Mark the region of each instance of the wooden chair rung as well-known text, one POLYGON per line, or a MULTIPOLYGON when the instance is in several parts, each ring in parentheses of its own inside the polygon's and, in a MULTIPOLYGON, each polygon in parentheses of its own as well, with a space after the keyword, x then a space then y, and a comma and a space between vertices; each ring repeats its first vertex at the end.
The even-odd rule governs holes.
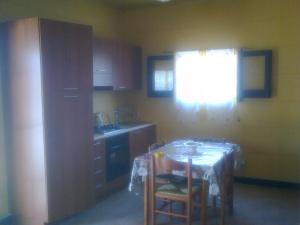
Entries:
POLYGON ((156 210, 155 209, 155 213, 161 214, 169 216, 176 217, 180 218, 187 219, 187 216, 185 215, 174 213, 164 211, 156 210))

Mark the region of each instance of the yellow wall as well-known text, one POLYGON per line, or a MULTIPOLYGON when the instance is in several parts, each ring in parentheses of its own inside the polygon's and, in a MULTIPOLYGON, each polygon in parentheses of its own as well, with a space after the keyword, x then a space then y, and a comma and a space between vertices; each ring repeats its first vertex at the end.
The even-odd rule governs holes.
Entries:
POLYGON ((230 138, 241 145, 246 161, 246 165, 241 172, 243 176, 300 182, 300 72, 300 12, 300 0, 209 0, 189 3, 185 2, 157 7, 152 7, 141 9, 133 9, 122 12, 123 30, 122 35, 131 41, 141 45, 146 55, 181 50, 238 47, 263 49, 270 48, 274 49, 274 65, 273 84, 274 96, 270 99, 250 99, 238 104, 233 113, 219 112, 209 115, 205 112, 193 113, 180 112, 176 107, 172 99, 153 99, 147 98, 145 89, 134 99, 138 106, 140 114, 143 119, 157 122, 159 138, 164 139, 188 136, 213 136, 230 138))
MULTIPOLYGON (((118 11, 104 5, 97 0, 47 0, 49 1, 41 0, 5 0, 0 2, 0 22, 18 18, 34 16, 39 16, 45 18, 91 25, 93 26, 95 36, 118 38, 119 37, 118 28, 118 11)), ((3 135, 4 131, 2 127, 2 113, 3 111, 1 101, 0 104, 0 218, 8 214, 8 201, 5 169, 5 162, 4 157, 5 149, 3 145, 3 135)), ((111 111, 115 106, 115 95, 104 93, 104 94, 94 92, 94 111, 111 111)), ((0 88, 0 94, 1 92, 1 86, 0 88)))

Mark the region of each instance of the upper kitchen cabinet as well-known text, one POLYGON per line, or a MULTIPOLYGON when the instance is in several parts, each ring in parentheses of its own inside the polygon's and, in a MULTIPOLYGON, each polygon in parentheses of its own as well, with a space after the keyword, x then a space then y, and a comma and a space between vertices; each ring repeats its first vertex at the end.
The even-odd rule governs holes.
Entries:
POLYGON ((118 91, 127 90, 136 90, 141 88, 142 84, 142 51, 140 47, 135 46, 119 41, 112 40, 102 38, 98 39, 94 39, 94 88, 100 90, 105 90, 110 89, 118 91))
POLYGON ((93 80, 94 88, 100 90, 112 90, 113 88, 113 56, 115 45, 115 44, 112 40, 103 38, 97 38, 99 39, 94 39, 93 44, 93 80))
POLYGON ((7 100, 7 119, 10 133, 9 139, 13 180, 13 212, 17 217, 18 224, 28 225, 47 224, 61 219, 88 208, 93 205, 95 192, 94 188, 91 163, 93 143, 92 94, 93 90, 92 81, 92 27, 37 18, 27 18, 1 24, 1 33, 5 43, 5 62, 7 74, 5 83, 7 100))

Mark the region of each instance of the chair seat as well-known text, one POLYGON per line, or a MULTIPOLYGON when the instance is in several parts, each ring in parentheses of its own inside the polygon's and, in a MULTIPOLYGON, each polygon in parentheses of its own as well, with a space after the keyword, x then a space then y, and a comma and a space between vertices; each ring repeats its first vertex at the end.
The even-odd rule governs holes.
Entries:
MULTIPOLYGON (((185 184, 179 184, 169 183, 167 184, 163 184, 156 188, 156 192, 158 193, 162 193, 176 195, 187 195, 188 193, 187 185, 185 184)), ((196 185, 192 187, 192 192, 195 193, 199 190, 199 186, 196 186, 196 185)))

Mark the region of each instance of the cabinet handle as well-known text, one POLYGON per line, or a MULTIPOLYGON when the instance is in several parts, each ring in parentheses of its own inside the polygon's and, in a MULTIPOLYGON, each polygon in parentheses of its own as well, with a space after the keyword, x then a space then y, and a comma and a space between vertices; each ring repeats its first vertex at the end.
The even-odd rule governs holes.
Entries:
POLYGON ((111 149, 117 149, 121 147, 121 145, 114 145, 116 146, 112 146, 111 149))
POLYGON ((102 188, 103 185, 101 184, 97 184, 96 187, 96 189, 98 189, 102 188))
POLYGON ((64 90, 80 90, 77 88, 64 88, 64 90))
POLYGON ((64 98, 79 98, 79 96, 77 95, 65 95, 64 98))
POLYGON ((128 87, 124 86, 119 86, 119 89, 126 89, 128 87))
POLYGON ((101 145, 101 141, 98 141, 94 143, 94 146, 101 145))
POLYGON ((95 69, 96 72, 106 72, 106 69, 95 69))
POLYGON ((102 158, 102 156, 99 156, 93 159, 96 161, 97 160, 101 160, 102 158))
POLYGON ((103 173, 103 171, 101 170, 97 170, 95 173, 95 175, 97 175, 103 173))

